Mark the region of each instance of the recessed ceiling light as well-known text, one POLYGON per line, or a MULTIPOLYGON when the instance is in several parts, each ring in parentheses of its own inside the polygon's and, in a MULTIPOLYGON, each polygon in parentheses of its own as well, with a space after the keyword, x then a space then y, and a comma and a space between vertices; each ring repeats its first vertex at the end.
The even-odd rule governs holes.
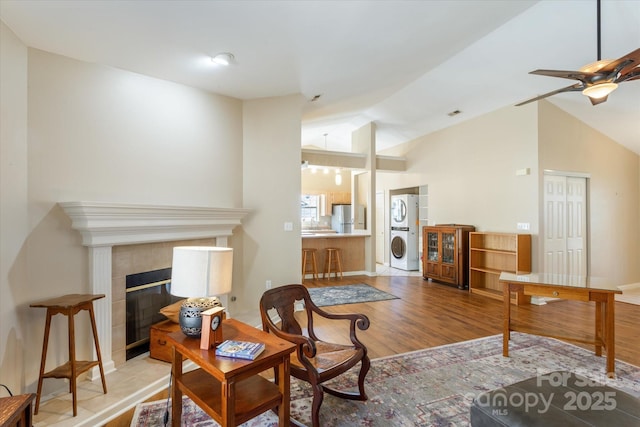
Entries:
POLYGON ((218 65, 227 66, 234 60, 234 55, 230 53, 226 52, 222 53, 220 53, 216 55, 211 58, 212 62, 213 62, 218 65))

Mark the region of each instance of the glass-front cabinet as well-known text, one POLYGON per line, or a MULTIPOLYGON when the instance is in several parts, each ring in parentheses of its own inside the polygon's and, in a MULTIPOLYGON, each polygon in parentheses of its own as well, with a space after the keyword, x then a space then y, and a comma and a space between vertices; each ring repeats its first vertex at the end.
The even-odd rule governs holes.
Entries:
POLYGON ((427 248, 425 252, 429 261, 438 262, 439 260, 439 237, 438 239, 439 234, 436 232, 428 232, 426 238, 427 244, 427 248))
POLYGON ((466 225, 451 225, 427 226, 423 228, 423 275, 425 280, 429 279, 457 286, 461 289, 468 288, 468 250, 469 232, 475 231, 475 227, 466 225))

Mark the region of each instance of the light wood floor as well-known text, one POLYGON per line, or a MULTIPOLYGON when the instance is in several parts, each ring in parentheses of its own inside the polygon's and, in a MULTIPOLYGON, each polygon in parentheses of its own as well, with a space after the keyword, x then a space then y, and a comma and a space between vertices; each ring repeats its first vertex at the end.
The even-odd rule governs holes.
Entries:
MULTIPOLYGON (((375 358, 493 335, 502 333, 502 301, 469 293, 450 286, 424 280, 420 277, 384 276, 371 277, 363 276, 353 276, 340 280, 305 280, 305 287, 333 286, 340 284, 365 283, 399 297, 399 299, 328 307, 323 309, 334 312, 359 312, 367 315, 371 323, 369 330, 357 332, 367 346, 371 358, 375 358)), ((512 306, 512 313, 519 322, 530 322, 562 335, 593 336, 595 316, 594 304, 577 301, 560 300, 541 306, 532 305, 512 306)), ((640 367, 640 306, 616 301, 616 358, 640 367)), ((342 332, 324 325, 322 331, 329 337, 335 339, 342 332)), ((582 346, 591 350, 593 346, 582 346)))
MULTIPOLYGON (((337 280, 305 280, 305 287, 317 287, 361 283, 365 283, 399 297, 399 299, 328 307, 322 307, 328 312, 357 312, 365 314, 370 318, 371 326, 367 331, 358 331, 358 335, 368 348, 369 354, 372 359, 410 351, 468 340, 502 333, 502 302, 463 291, 456 288, 424 280, 420 277, 386 276, 352 276, 337 280)), ((587 335, 593 333, 594 317, 593 304, 576 301, 556 301, 543 306, 527 306, 513 307, 514 316, 520 321, 532 321, 546 328, 561 330, 570 335, 587 335)), ((640 306, 616 301, 616 358, 640 367, 640 306)), ((321 338, 338 342, 345 332, 342 327, 329 326, 317 318, 315 326, 321 338)), ((129 426, 131 413, 109 423, 108 427, 129 426)), ((591 350, 593 346, 583 346, 591 350)), ((152 400, 164 397, 158 396, 152 400)))

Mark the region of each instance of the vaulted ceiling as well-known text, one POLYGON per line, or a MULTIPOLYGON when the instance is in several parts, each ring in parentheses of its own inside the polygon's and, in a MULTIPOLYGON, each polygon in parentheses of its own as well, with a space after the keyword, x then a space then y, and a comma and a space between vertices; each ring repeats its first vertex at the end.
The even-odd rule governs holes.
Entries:
MULTIPOLYGON (((378 151, 569 84, 573 81, 527 74, 537 68, 573 70, 596 60, 596 0, 505 1, 501 0, 415 1, 149 1, 1 0, 0 18, 28 46, 85 61, 98 63, 180 83, 240 99, 279 96, 300 93, 307 99, 303 110, 302 145, 349 152, 351 131, 371 121, 376 122, 378 151), (219 52, 232 52, 235 58, 229 67, 214 66, 209 58, 219 52), (448 114, 456 109, 462 112, 452 118, 448 114)), ((579 92, 560 94, 547 99, 561 108, 640 155, 640 81, 622 83, 605 104, 594 106, 579 92)), ((640 47, 640 1, 602 0, 602 56, 616 59, 640 47)))

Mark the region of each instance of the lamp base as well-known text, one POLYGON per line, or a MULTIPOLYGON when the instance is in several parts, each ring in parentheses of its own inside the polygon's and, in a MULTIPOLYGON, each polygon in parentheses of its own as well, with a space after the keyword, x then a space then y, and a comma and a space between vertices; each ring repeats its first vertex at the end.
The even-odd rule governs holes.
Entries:
POLYGON ((180 309, 179 318, 180 327, 183 333, 187 336, 197 338, 201 336, 202 330, 202 312, 214 307, 222 306, 219 299, 215 296, 210 298, 189 298, 184 301, 180 309))

